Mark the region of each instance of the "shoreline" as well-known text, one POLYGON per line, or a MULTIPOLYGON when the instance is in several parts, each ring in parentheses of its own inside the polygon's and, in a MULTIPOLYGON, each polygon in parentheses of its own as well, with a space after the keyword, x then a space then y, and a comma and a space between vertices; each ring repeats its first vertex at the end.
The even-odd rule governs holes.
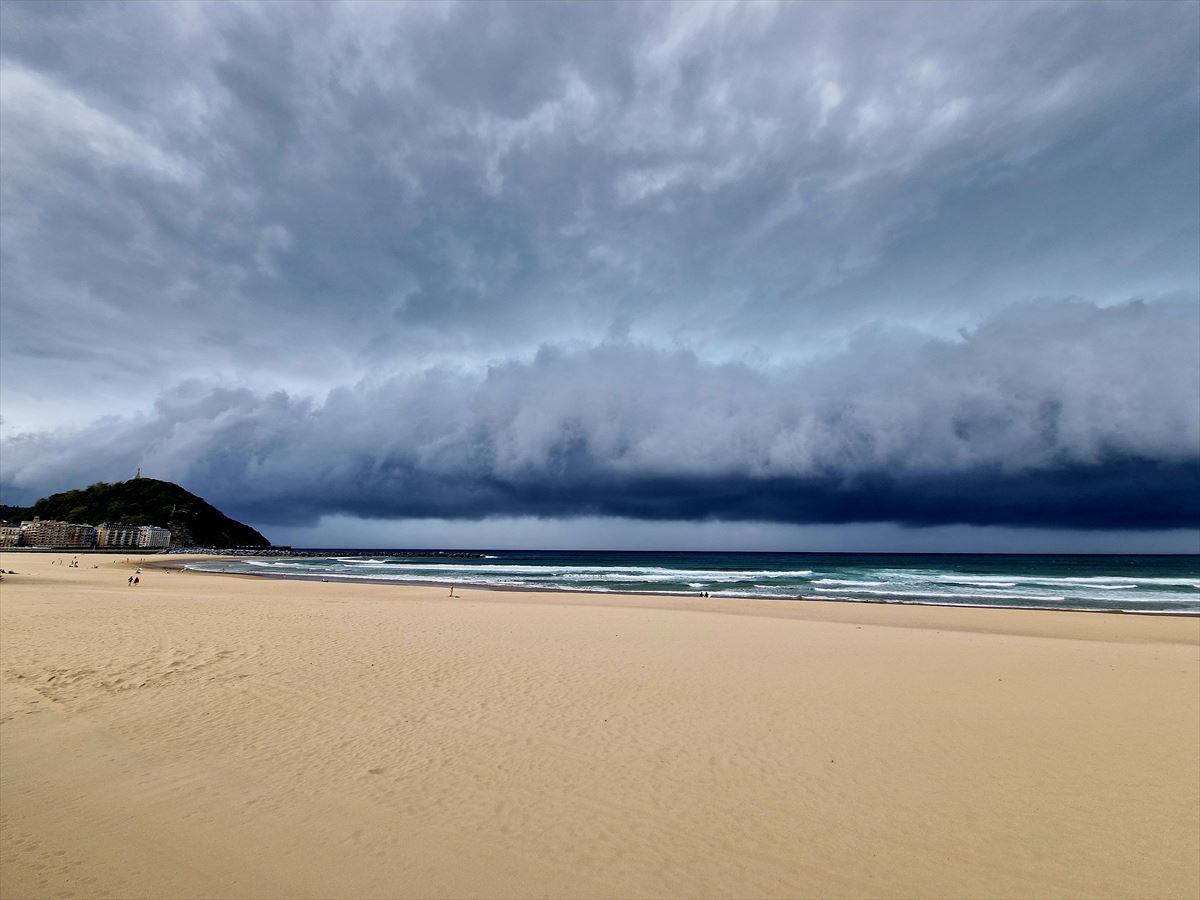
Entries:
MULTIPOLYGON (((707 599, 694 593, 669 591, 605 590, 601 589, 516 586, 501 583, 424 580, 401 580, 365 576, 309 574, 298 573, 214 571, 189 567, 186 563, 175 566, 162 562, 153 564, 160 568, 186 569, 200 574, 327 583, 372 584, 398 586, 436 587, 518 593, 574 594, 602 597, 667 597, 698 600, 711 599, 733 602, 829 603, 854 605, 907 606, 973 609, 1003 609, 1036 612, 1071 612, 1134 616, 1193 618, 1200 619, 1200 611, 1105 609, 1070 606, 970 603, 942 603, 923 600, 886 599, 868 600, 828 597, 784 596, 733 596, 711 591, 707 599)), ((205 556, 201 561, 228 559, 223 556, 205 556)), ((287 562, 289 558, 281 558, 279 562, 287 562)))

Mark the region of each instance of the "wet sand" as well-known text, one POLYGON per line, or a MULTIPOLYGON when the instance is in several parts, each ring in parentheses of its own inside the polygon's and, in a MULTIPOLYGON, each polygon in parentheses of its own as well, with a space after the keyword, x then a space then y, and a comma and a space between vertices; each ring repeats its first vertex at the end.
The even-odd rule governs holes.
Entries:
POLYGON ((408 586, 306 582, 144 570, 140 587, 128 588, 124 557, 82 556, 79 570, 50 563, 72 555, 3 553, 0 598, 0 897, 532 897, 1061 896, 1196 897, 1200 888, 1200 619, 1012 610, 524 593, 408 586))

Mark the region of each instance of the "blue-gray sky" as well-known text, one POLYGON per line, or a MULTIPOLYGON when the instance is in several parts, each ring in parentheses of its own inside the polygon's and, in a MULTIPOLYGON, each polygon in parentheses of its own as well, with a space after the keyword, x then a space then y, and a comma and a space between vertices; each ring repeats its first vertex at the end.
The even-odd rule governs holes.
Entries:
POLYGON ((1200 549, 1200 3, 851 4, 2 3, 0 12, 0 493, 7 503, 142 470, 181 483, 278 540, 301 544, 687 546, 789 549, 1200 549))

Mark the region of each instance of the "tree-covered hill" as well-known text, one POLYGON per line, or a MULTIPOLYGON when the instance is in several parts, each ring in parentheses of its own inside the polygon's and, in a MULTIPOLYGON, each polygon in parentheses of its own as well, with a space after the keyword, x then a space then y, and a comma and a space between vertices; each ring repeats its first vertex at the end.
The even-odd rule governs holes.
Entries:
POLYGON ((5 518, 42 518, 97 525, 103 522, 161 526, 172 530, 172 546, 227 547, 254 547, 269 546, 269 541, 253 528, 230 518, 202 499, 176 484, 151 478, 141 477, 118 483, 96 483, 85 489, 58 493, 42 499, 25 509, 4 508, 5 518))

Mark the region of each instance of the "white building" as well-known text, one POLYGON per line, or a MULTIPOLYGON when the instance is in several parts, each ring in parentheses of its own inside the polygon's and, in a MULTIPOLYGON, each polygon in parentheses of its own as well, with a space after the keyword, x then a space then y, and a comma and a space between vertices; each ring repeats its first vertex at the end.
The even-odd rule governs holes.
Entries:
POLYGON ((167 529, 155 526, 141 526, 138 531, 137 547, 147 549, 169 547, 172 533, 167 529))

